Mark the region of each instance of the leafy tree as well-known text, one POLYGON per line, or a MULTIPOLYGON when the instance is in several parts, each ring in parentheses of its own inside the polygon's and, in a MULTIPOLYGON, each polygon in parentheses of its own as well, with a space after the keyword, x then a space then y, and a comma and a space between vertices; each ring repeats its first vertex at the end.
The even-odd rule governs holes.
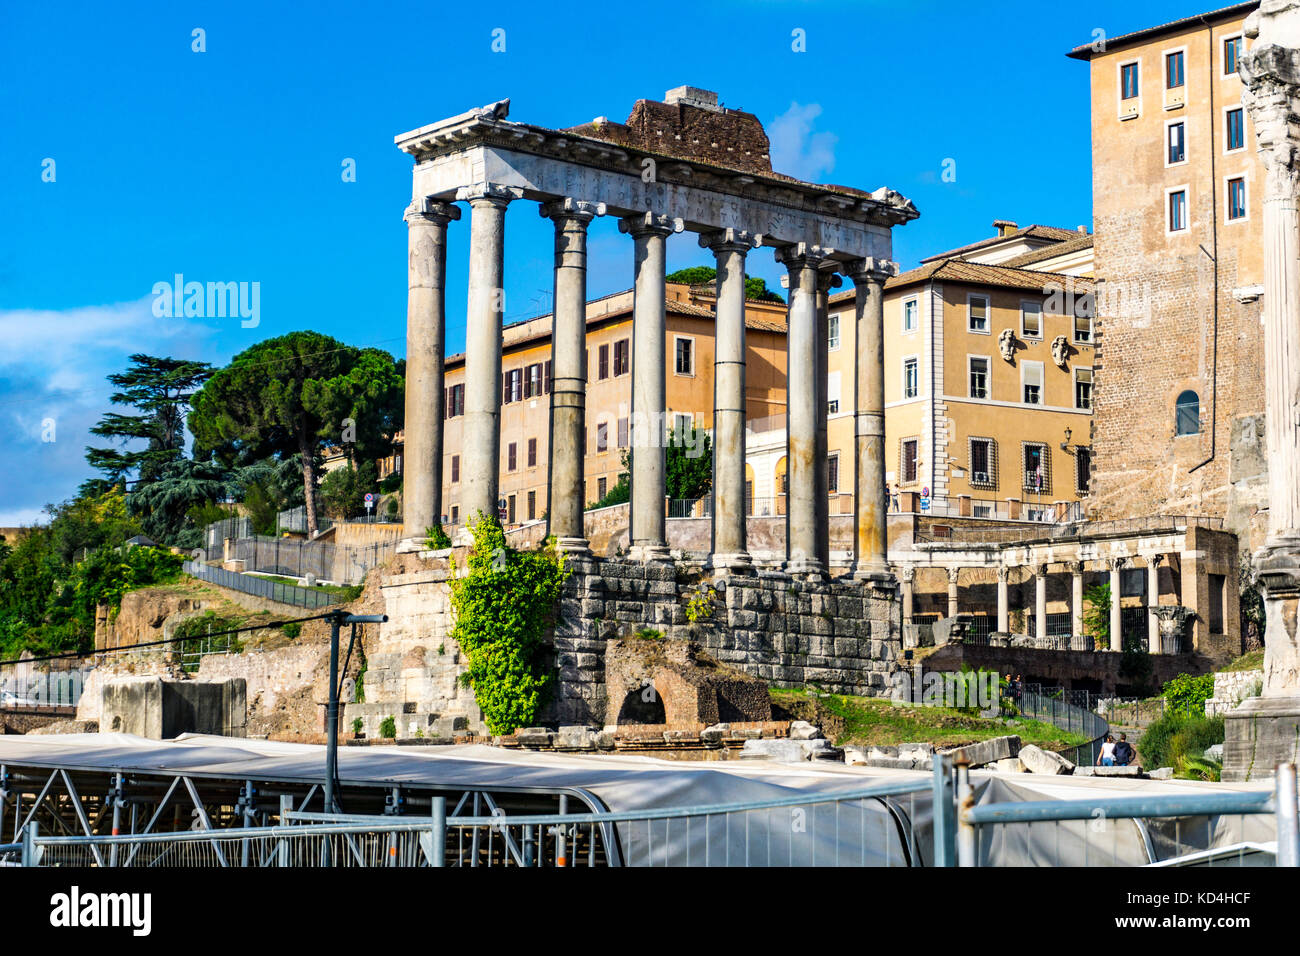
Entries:
MULTIPOLYGON (((715 282, 717 275, 716 268, 709 266, 696 266, 678 270, 666 276, 666 281, 694 285, 701 285, 715 282)), ((765 280, 760 277, 747 276, 745 284, 746 298, 759 301, 784 302, 783 296, 767 288, 765 280)))
POLYGON ((698 500, 708 494, 711 487, 713 465, 711 439, 703 429, 696 428, 689 434, 670 431, 666 450, 665 479, 666 493, 670 499, 698 500))
POLYGON ((606 494, 596 501, 588 504, 585 510, 591 510, 626 503, 630 500, 630 458, 628 450, 623 450, 620 458, 622 469, 615 484, 607 490, 606 494))
MULTIPOLYGON (((163 467, 183 456, 185 418, 191 397, 212 374, 212 367, 206 362, 157 357, 139 353, 130 356, 130 364, 125 372, 109 375, 107 380, 119 389, 109 397, 113 404, 133 408, 136 414, 106 413, 91 430, 93 434, 113 440, 121 447, 88 447, 86 457, 91 466, 103 473, 108 484, 124 483, 134 476, 144 483, 154 481, 163 467), (144 441, 144 448, 122 450, 128 443, 144 441)), ((87 491, 104 490, 88 485, 87 491)))
POLYGON ((1205 702, 1213 696, 1214 688, 1214 673, 1208 673, 1196 676, 1181 674, 1164 684, 1160 695, 1166 700, 1169 712, 1184 717, 1205 717, 1205 702))
POLYGON ((456 618, 450 635, 465 654, 468 668, 462 679, 472 689, 491 732, 503 735, 532 724, 549 695, 554 676, 544 661, 544 636, 555 612, 566 575, 563 559, 550 539, 544 551, 520 552, 507 547, 503 530, 495 515, 477 515, 471 526, 474 543, 463 576, 452 562, 451 601, 456 618))
POLYGON ((374 490, 376 483, 376 470, 373 460, 366 459, 355 468, 350 463, 330 471, 321 482, 321 497, 326 513, 335 519, 345 519, 361 512, 364 506, 364 495, 374 490))
POLYGON ((157 542, 183 547, 197 547, 200 542, 199 529, 190 521, 189 512, 197 506, 224 500, 232 493, 231 471, 216 462, 181 458, 163 465, 153 482, 139 486, 127 499, 129 510, 140 517, 144 533, 157 542))
POLYGON ((1085 592, 1085 609, 1083 615, 1084 632, 1094 638, 1095 647, 1108 649, 1110 645, 1110 605, 1111 601, 1110 586, 1108 582, 1096 584, 1085 592))
POLYGON ((267 485, 259 481, 253 481, 247 484, 243 503, 245 512, 249 518, 252 532, 257 535, 274 535, 278 524, 279 502, 267 485))
POLYGON ((316 534, 318 454, 328 444, 339 444, 348 439, 346 419, 356 423, 355 437, 379 443, 390 441, 391 435, 362 435, 363 427, 400 421, 400 411, 383 409, 386 402, 400 405, 400 391, 393 386, 397 367, 388 354, 374 349, 359 350, 317 332, 295 332, 258 343, 236 356, 228 367, 216 372, 194 399, 190 425, 198 447, 216 452, 225 462, 250 461, 270 455, 300 455, 303 493, 309 532, 316 534), (375 375, 382 380, 376 386, 368 380, 375 375), (383 371, 385 360, 390 373, 383 371))
MULTIPOLYGON (((48 505, 45 510, 50 519, 47 528, 49 547, 58 562, 69 564, 97 548, 118 546, 142 531, 140 520, 128 509, 127 498, 120 484, 108 488, 102 495, 81 496, 57 505, 48 505)), ((35 528, 28 535, 37 533, 35 528)))

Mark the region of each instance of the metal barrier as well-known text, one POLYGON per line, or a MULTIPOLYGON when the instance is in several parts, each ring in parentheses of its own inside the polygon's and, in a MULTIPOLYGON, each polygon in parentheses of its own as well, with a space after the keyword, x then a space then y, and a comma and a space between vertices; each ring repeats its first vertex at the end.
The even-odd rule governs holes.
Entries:
POLYGON ((1088 737, 1089 743, 1078 746, 1063 754, 1075 764, 1090 766, 1094 764, 1103 739, 1110 731, 1110 724, 1095 712, 1094 695, 1085 690, 1069 690, 1062 688, 1050 688, 1032 684, 1023 686, 1017 694, 1013 692, 1013 701, 1022 716, 1051 723, 1060 729, 1088 737))
MULTIPOLYGON (((1116 821, 1133 821, 1145 859, 1137 862, 1155 863, 1184 855, 1184 848, 1197 845, 1183 837, 1198 836, 1202 825, 1206 828, 1206 850, 1214 844, 1214 817, 1274 814, 1276 826, 1277 866, 1300 866, 1300 830, 1297 826, 1296 770, 1293 764, 1281 764, 1275 771, 1275 791, 1156 795, 1102 799, 1033 801, 976 805, 967 767, 957 767, 958 838, 957 865, 971 868, 986 860, 991 841, 985 840, 985 830, 1020 826, 1031 832, 1021 833, 1018 845, 1027 856, 1041 853, 1049 865, 1060 865, 1063 840, 1077 862, 1081 843, 1083 865, 1106 865, 1103 843, 1110 840, 1109 864, 1133 863, 1131 852, 1121 853, 1121 831, 1116 821), (1032 832, 1034 826, 1051 823, 1055 829, 1050 838, 1032 832), (1148 820, 1170 821, 1157 831, 1148 820), (1064 828, 1070 821, 1085 825, 1064 828), (1172 842, 1168 831, 1172 823, 1172 842)), ((1246 852, 1245 842, 1238 849, 1239 862, 1246 852)))
POLYGON ((194 562, 184 562, 183 567, 184 572, 201 580, 281 603, 312 609, 330 606, 343 603, 344 599, 336 594, 324 591, 298 587, 286 583, 228 571, 194 562))
POLYGON ((916 796, 929 793, 941 810, 935 823, 937 865, 951 865, 955 833, 950 761, 942 759, 930 780, 895 781, 835 794, 811 794, 770 801, 640 811, 510 816, 498 809, 485 816, 447 815, 445 798, 435 798, 431 817, 371 816, 365 817, 302 813, 282 808, 280 826, 214 829, 107 836, 43 836, 35 819, 22 828, 22 844, 0 847, 0 863, 18 853, 24 866, 220 867, 493 866, 565 867, 588 866, 920 865, 922 859, 912 821, 917 817, 916 796))

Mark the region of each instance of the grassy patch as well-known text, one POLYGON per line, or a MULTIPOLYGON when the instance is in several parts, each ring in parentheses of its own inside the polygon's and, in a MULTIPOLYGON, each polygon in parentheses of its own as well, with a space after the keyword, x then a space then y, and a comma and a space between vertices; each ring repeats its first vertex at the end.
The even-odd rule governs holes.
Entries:
POLYGON ((956 709, 918 706, 900 706, 887 699, 838 695, 812 696, 806 691, 772 689, 771 693, 775 709, 818 723, 836 745, 892 745, 908 742, 930 742, 941 747, 958 746, 1000 736, 1018 734, 1024 743, 1055 750, 1081 745, 1089 741, 1081 735, 1067 732, 1045 722, 1019 719, 1006 723, 1001 719, 973 716, 956 709))
POLYGON ((251 573, 247 576, 289 585, 306 590, 316 591, 340 597, 345 603, 357 599, 363 591, 363 585, 333 585, 319 584, 311 586, 300 585, 298 578, 276 575, 251 573))
POLYGON ((1227 672, 1237 672, 1263 669, 1264 660, 1264 650, 1261 648, 1248 652, 1221 669, 1227 672))

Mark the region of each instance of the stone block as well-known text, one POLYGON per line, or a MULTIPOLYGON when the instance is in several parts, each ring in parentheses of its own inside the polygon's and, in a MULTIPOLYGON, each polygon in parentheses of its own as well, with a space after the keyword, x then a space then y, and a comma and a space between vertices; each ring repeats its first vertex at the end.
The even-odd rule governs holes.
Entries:
POLYGON ((553 734, 545 728, 539 727, 518 729, 514 735, 520 746, 532 749, 538 749, 551 747, 554 738, 553 734))
POLYGON ((1126 766, 1080 766, 1074 768, 1073 775, 1078 776, 1109 777, 1118 777, 1137 778, 1142 776, 1141 768, 1135 765, 1126 766))
POLYGON ((1034 745, 1026 745, 1020 749, 1018 756, 1029 772, 1039 774, 1069 774, 1073 772, 1074 766, 1071 762, 1059 754, 1051 751, 1047 751, 1034 745))
POLYGON ((1019 757, 1001 759, 996 761, 993 766, 996 771, 1002 773, 1023 773, 1027 772, 1025 765, 1019 757))
POLYGON ((1163 767, 1150 771, 1148 775, 1150 779, 1157 780, 1168 780, 1173 778, 1174 771, 1172 767, 1163 767))
POLYGON ((958 748, 942 751, 952 756, 954 764, 964 758, 972 767, 986 766, 999 760, 1015 757, 1021 752, 1021 741, 1018 735, 1010 735, 990 739, 958 748))
POLYGON ((791 722, 789 730, 789 739, 796 740, 809 740, 821 738, 824 736, 820 729, 809 722, 801 720, 795 720, 791 722))
POLYGON ((746 740, 740 755, 741 759, 762 759, 785 763, 799 763, 814 759, 818 752, 828 749, 829 745, 824 739, 803 740, 757 739, 746 740))

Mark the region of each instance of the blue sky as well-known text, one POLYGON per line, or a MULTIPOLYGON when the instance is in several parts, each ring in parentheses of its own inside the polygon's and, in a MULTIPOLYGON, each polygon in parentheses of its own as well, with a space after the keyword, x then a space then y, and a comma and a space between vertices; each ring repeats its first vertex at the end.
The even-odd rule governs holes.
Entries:
MULTIPOLYGON (((46 503, 67 498, 90 473, 82 454, 111 389, 103 379, 135 351, 222 362, 262 338, 307 328, 404 354, 406 230, 401 217, 410 193, 410 160, 393 146, 394 135, 499 99, 511 97, 511 119, 552 127, 626 116, 634 101, 685 83, 718 91, 724 104, 756 114, 768 128, 775 168, 803 178, 873 189, 886 184, 914 200, 923 217, 895 232, 895 257, 907 268, 926 255, 990 235, 993 218, 1071 226, 1091 223, 1088 70, 1063 54, 1101 28, 1111 36, 1200 12, 1184 0, 1087 4, 906 2, 597 4, 563 11, 559 4, 314 3, 6 4, 0 12, 0 308, 0 526, 33 520, 46 503), (260 323, 245 329, 238 319, 155 318, 151 309, 153 285, 180 273, 188 280, 261 283, 260 323), (490 49, 497 28, 505 30, 505 53, 490 49), (343 182, 344 160, 355 161, 356 182, 343 182), (806 52, 791 50, 796 28, 806 35, 806 52), (193 52, 193 30, 204 30, 205 52, 193 52), (940 178, 948 159, 955 161, 956 182, 940 178)), ((507 217, 507 319, 549 308, 552 235, 531 203, 518 203, 507 217)), ((610 221, 592 226, 591 295, 626 289, 631 283, 630 244, 610 221)), ((462 348, 467 232, 464 221, 452 227, 449 250, 448 347, 462 348)), ((706 262, 691 234, 669 242, 669 268, 706 262)), ((781 273, 766 251, 750 257, 750 271, 775 285, 781 273)))

